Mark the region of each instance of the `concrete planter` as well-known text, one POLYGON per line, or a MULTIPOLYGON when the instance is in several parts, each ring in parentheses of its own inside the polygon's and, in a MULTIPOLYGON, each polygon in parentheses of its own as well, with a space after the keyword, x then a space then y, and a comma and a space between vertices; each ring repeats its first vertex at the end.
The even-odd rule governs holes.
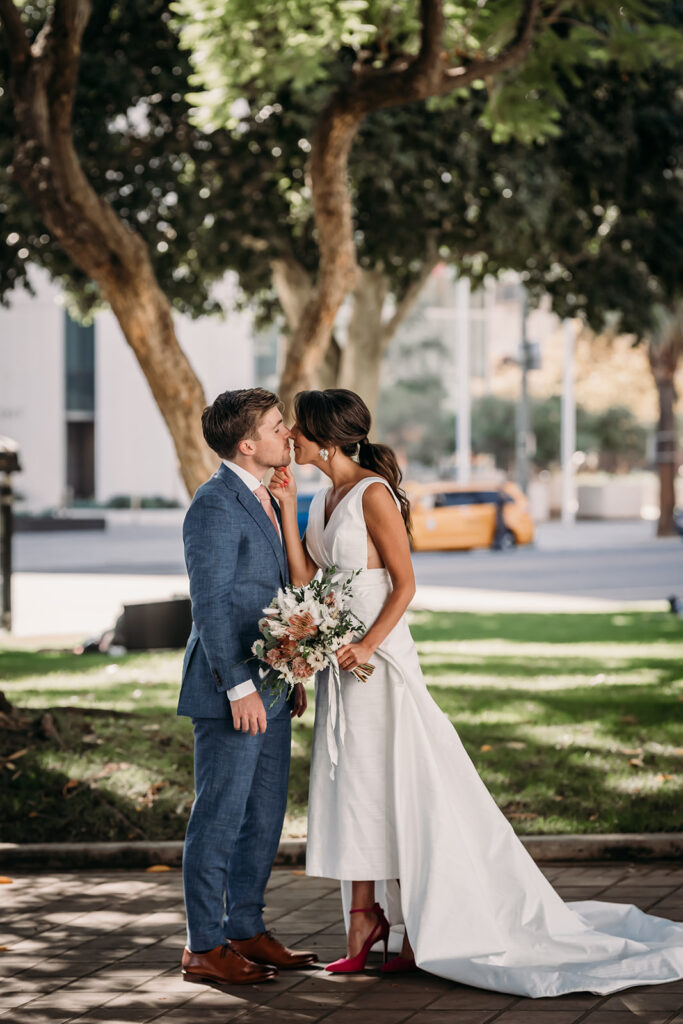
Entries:
MULTIPOLYGON (((183 843, 179 841, 139 842, 124 842, 20 844, 0 843, 0 868, 69 870, 91 868, 142 868, 157 864, 181 867, 183 843)), ((679 860, 683 855, 683 833, 654 833, 647 834, 531 835, 521 837, 522 842, 533 859, 538 862, 571 861, 583 862, 598 861, 632 861, 679 860)), ((281 840, 275 862, 276 866, 301 866, 305 863, 306 838, 281 840)))
POLYGON ((637 519, 641 517, 641 511, 644 501, 643 484, 639 481, 613 479, 605 483, 581 484, 577 487, 578 517, 596 519, 637 519))

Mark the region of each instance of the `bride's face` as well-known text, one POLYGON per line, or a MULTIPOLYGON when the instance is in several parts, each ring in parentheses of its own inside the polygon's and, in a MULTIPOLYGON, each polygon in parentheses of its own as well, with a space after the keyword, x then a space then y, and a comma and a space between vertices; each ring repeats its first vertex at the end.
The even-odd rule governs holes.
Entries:
POLYGON ((304 465, 320 462, 319 450, 321 446, 317 443, 308 439, 303 433, 296 422, 290 429, 290 436, 293 442, 293 449, 295 462, 299 465, 304 465))

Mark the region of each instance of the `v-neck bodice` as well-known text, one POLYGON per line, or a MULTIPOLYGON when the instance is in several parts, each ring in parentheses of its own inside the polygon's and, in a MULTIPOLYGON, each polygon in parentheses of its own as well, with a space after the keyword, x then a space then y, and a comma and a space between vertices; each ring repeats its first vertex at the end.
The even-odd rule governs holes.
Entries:
POLYGON ((318 492, 311 502, 306 533, 306 545, 311 556, 322 569, 334 564, 341 570, 366 569, 368 557, 367 530, 363 513, 363 495, 368 486, 378 482, 385 485, 395 497, 388 481, 379 476, 369 476, 354 484, 336 505, 325 524, 325 507, 330 488, 318 492))
POLYGON ((368 480, 381 479, 377 477, 371 477, 362 479, 351 486, 337 503, 327 516, 327 497, 334 488, 328 487, 323 491, 324 499, 322 503, 323 507, 323 531, 327 530, 332 519, 336 512, 353 493, 358 486, 368 480))

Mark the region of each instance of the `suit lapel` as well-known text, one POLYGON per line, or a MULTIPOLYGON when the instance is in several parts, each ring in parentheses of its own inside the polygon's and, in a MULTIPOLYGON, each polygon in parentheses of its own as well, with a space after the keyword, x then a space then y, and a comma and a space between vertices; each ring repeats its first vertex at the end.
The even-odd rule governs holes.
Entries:
MULTIPOLYGON (((240 504, 252 518, 270 545, 277 559, 282 579, 285 583, 287 576, 284 549, 283 544, 275 532, 271 522, 257 498, 248 487, 235 473, 222 463, 218 471, 218 475, 228 487, 234 491, 240 504)), ((281 523, 280 512, 274 499, 272 503, 279 521, 281 523)))

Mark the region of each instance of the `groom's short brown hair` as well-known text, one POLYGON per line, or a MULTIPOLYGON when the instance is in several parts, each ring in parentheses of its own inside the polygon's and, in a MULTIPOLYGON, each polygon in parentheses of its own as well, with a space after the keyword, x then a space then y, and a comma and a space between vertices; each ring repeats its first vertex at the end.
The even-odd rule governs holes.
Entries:
POLYGON ((223 459, 232 459, 237 452, 239 442, 246 438, 258 437, 258 428, 263 417, 270 409, 280 405, 278 397, 270 391, 258 387, 223 392, 202 412, 202 426, 204 437, 209 447, 223 459))

